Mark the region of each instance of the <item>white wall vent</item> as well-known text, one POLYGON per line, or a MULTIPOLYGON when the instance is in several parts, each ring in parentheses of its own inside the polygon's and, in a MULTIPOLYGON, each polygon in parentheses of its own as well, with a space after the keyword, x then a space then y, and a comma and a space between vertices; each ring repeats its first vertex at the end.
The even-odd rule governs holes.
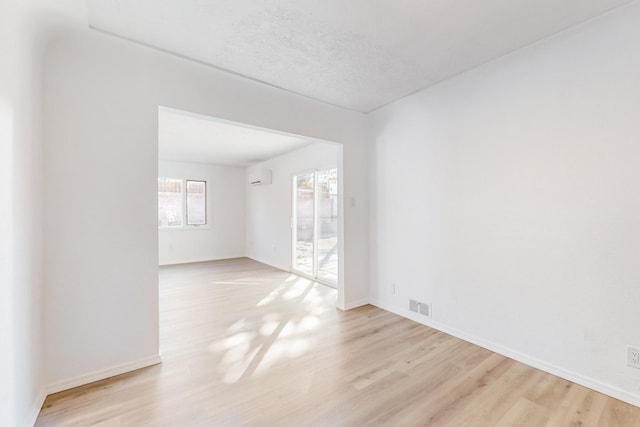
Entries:
POLYGON ((249 177, 249 183, 254 186, 261 185, 267 185, 272 183, 272 171, 268 169, 258 169, 250 172, 249 177))

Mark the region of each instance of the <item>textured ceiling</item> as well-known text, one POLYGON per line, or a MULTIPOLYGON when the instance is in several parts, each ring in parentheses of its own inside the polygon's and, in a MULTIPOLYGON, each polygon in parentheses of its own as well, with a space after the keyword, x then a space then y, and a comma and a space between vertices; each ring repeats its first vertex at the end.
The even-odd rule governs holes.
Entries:
POLYGON ((204 116, 167 108, 160 108, 158 120, 159 134, 159 159, 237 166, 245 167, 271 158, 302 147, 313 142, 309 140, 257 129, 249 128, 217 120, 204 116))
POLYGON ((328 103, 363 112, 368 112, 418 90, 622 5, 633 0, 270 0, 86 0, 90 27, 186 57, 328 103))

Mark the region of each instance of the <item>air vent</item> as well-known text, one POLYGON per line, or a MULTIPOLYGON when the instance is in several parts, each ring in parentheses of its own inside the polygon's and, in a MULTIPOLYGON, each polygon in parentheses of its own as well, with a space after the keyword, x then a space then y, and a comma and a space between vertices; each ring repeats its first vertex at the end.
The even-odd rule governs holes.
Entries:
POLYGON ((431 317, 431 305, 426 303, 424 303, 414 300, 409 300, 409 309, 414 312, 421 314, 427 317, 431 317))

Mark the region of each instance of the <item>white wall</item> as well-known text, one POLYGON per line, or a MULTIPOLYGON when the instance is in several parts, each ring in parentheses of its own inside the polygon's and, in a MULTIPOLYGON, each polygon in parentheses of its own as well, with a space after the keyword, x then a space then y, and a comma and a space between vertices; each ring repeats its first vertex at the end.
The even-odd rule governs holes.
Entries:
POLYGON ((640 371, 626 366, 626 345, 640 346, 640 285, 640 193, 637 186, 640 181, 640 86, 637 79, 640 74, 640 4, 635 4, 490 63, 380 109, 371 116, 372 166, 372 297, 377 304, 408 316, 408 298, 432 303, 433 319, 415 318, 640 405, 640 371))
POLYGON ((233 258, 245 256, 245 191, 246 187, 245 168, 196 163, 159 160, 159 177, 182 179, 207 180, 207 226, 159 230, 159 264, 163 265, 233 258))
POLYGON ((286 270, 290 270, 292 257, 291 246, 292 182, 292 173, 313 169, 325 170, 337 167, 340 147, 336 144, 322 143, 314 143, 299 149, 253 166, 247 169, 247 176, 245 180, 247 188, 247 212, 246 219, 247 241, 246 245, 248 256, 253 259, 286 270), (248 178, 253 170, 268 169, 272 171, 272 185, 250 186, 248 178))
POLYGON ((32 411, 30 405, 37 401, 42 381, 42 331, 40 314, 42 285, 42 212, 40 200, 41 194, 41 116, 37 106, 41 92, 40 76, 37 70, 39 62, 38 53, 39 47, 34 45, 33 34, 22 25, 28 20, 27 11, 16 7, 11 15, 0 15, 0 48, 2 59, 0 74, 0 137, 2 141, 0 159, 0 181, 2 186, 0 208, 0 411, 0 418, 10 425, 22 425, 32 411))
POLYGON ((0 6, 0 119, 0 423, 9 426, 33 425, 44 398, 42 297, 43 289, 43 263, 42 114, 42 57, 48 38, 60 27, 75 22, 77 9, 68 1, 52 2, 28 0, 16 1, 6 0, 0 6), (68 17, 62 11, 66 6, 72 14, 68 17))
POLYGON ((363 116, 308 99, 105 35, 87 30, 68 34, 51 42, 45 62, 46 223, 45 270, 46 378, 55 390, 153 361, 158 352, 158 246, 156 181, 158 174, 157 157, 157 110, 159 105, 302 135, 344 143, 345 170, 351 165, 356 173, 344 175, 345 192, 358 200, 359 204, 345 213, 346 235, 345 273, 348 286, 341 298, 361 299, 367 297, 367 188, 359 167, 366 164, 363 116))

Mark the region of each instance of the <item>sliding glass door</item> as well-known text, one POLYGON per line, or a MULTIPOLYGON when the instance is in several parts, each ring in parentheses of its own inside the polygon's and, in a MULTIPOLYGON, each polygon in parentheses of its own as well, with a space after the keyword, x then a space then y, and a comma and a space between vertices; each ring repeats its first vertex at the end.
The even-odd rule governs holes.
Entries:
POLYGON ((321 281, 336 287, 338 272, 338 241, 337 237, 338 223, 338 217, 337 168, 328 170, 304 172, 293 176, 293 214, 292 219, 293 241, 293 254, 292 269, 301 274, 321 281))
POLYGON ((293 269, 308 276, 314 276, 315 230, 315 172, 310 172, 293 176, 294 189, 293 200, 294 236, 293 240, 294 246, 293 269))
POLYGON ((337 284, 338 260, 338 239, 337 241, 338 221, 337 186, 337 169, 332 169, 317 172, 317 237, 316 241, 317 251, 317 262, 316 277, 332 284, 337 284))

